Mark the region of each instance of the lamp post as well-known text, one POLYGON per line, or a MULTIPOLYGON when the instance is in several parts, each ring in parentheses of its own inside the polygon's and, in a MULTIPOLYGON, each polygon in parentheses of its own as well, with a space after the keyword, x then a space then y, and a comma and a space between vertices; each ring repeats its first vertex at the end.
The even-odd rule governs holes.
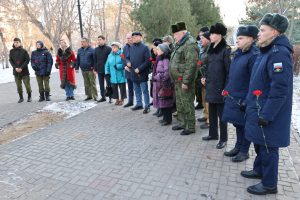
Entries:
POLYGON ((83 31, 82 22, 81 11, 80 4, 80 0, 78 0, 78 7, 79 21, 80 27, 81 39, 83 36, 83 31))

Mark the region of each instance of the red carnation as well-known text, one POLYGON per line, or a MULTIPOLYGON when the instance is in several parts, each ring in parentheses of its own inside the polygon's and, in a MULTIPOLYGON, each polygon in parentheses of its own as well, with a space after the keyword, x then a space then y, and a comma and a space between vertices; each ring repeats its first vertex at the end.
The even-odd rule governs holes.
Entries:
POLYGON ((230 93, 226 90, 223 90, 222 92, 222 96, 227 97, 229 94, 230 93))
POLYGON ((262 91, 260 90, 254 90, 253 92, 253 96, 254 95, 258 97, 262 94, 262 91))
POLYGON ((124 54, 120 54, 120 56, 123 60, 125 57, 125 55, 124 54))
POLYGON ((179 76, 178 79, 178 81, 182 81, 183 80, 182 76, 179 76))
POLYGON ((155 60, 151 57, 148 59, 151 61, 155 60))
POLYGON ((154 66, 156 63, 156 61, 153 60, 152 63, 154 66))
POLYGON ((200 59, 197 63, 197 65, 202 65, 203 63, 200 59))

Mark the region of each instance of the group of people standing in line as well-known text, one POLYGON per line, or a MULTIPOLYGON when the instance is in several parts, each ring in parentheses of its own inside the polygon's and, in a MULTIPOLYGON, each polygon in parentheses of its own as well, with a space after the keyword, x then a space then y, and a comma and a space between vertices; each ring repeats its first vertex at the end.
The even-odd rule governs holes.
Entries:
MULTIPOLYGON (((162 38, 154 38, 151 50, 143 43, 143 37, 141 32, 133 32, 126 35, 127 42, 124 47, 118 42, 113 42, 109 47, 104 36, 98 36, 98 45, 95 49, 91 47, 88 38, 82 38, 81 46, 76 56, 66 42, 62 40, 56 56, 55 66, 59 69, 62 88, 66 91, 67 100, 74 100, 74 91, 76 87, 75 72, 81 69, 84 81, 86 100, 94 100, 100 102, 105 102, 108 96, 110 104, 115 98, 115 105, 121 106, 127 97, 126 84, 128 91, 128 102, 123 107, 130 107, 134 105, 134 96, 136 101, 133 111, 142 110, 145 115, 150 112, 150 96, 153 100, 153 106, 158 110, 153 114, 164 119, 158 121, 164 126, 172 124, 172 112, 176 111, 177 124, 172 127, 173 131, 181 130, 181 135, 189 135, 195 132, 195 109, 203 108, 203 117, 197 120, 204 123, 199 127, 203 129, 209 128, 208 136, 202 137, 204 141, 219 140, 215 148, 220 149, 225 147, 228 139, 227 122, 232 123, 236 130, 237 139, 234 148, 229 151, 225 151, 224 155, 231 157, 233 162, 241 162, 249 158, 249 149, 252 141, 257 154, 252 170, 240 172, 242 176, 248 178, 261 179, 261 183, 248 187, 248 193, 259 195, 277 193, 279 147, 287 147, 290 142, 290 133, 293 77, 292 70, 292 46, 284 33, 287 29, 289 23, 286 17, 277 13, 265 15, 261 20, 259 29, 254 25, 240 26, 237 31, 237 49, 233 51, 224 38, 227 33, 227 29, 222 23, 217 23, 209 27, 202 27, 196 41, 188 31, 184 22, 180 22, 171 26, 173 37, 168 35, 162 38), (98 75, 101 97, 99 100, 96 84, 96 75, 98 75), (150 83, 150 94, 148 88, 149 74, 151 74, 150 83), (195 94, 198 104, 194 106, 195 94)), ((36 74, 40 95, 39 101, 50 100, 50 93, 49 80, 53 62, 51 54, 39 40, 36 44, 37 50, 32 52, 31 65, 36 74)), ((20 97, 19 103, 24 101, 22 87, 23 80, 28 94, 28 101, 31 102, 31 91, 28 67, 29 57, 27 51, 22 48, 20 39, 15 37, 13 48, 10 52, 10 62, 14 70, 15 79, 20 97)))

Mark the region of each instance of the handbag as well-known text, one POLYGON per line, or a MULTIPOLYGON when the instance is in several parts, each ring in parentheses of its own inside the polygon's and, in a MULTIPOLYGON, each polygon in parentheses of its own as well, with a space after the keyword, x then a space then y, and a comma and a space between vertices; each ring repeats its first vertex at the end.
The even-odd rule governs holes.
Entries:
POLYGON ((165 86, 159 89, 158 94, 158 99, 163 100, 172 99, 173 97, 173 88, 170 84, 169 86, 165 86))
POLYGON ((107 97, 111 97, 113 93, 113 90, 111 86, 106 86, 105 95, 107 97))

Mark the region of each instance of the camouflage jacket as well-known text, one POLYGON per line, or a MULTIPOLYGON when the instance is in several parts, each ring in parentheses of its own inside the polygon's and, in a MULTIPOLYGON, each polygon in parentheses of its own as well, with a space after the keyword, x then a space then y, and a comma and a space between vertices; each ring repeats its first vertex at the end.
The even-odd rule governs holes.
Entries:
POLYGON ((170 71, 171 79, 174 81, 183 81, 181 82, 188 85, 190 84, 194 82, 195 82, 197 68, 197 64, 198 58, 199 52, 198 54, 199 49, 196 42, 193 38, 189 33, 186 33, 186 34, 182 39, 175 47, 173 53, 171 54, 170 65, 170 71))

